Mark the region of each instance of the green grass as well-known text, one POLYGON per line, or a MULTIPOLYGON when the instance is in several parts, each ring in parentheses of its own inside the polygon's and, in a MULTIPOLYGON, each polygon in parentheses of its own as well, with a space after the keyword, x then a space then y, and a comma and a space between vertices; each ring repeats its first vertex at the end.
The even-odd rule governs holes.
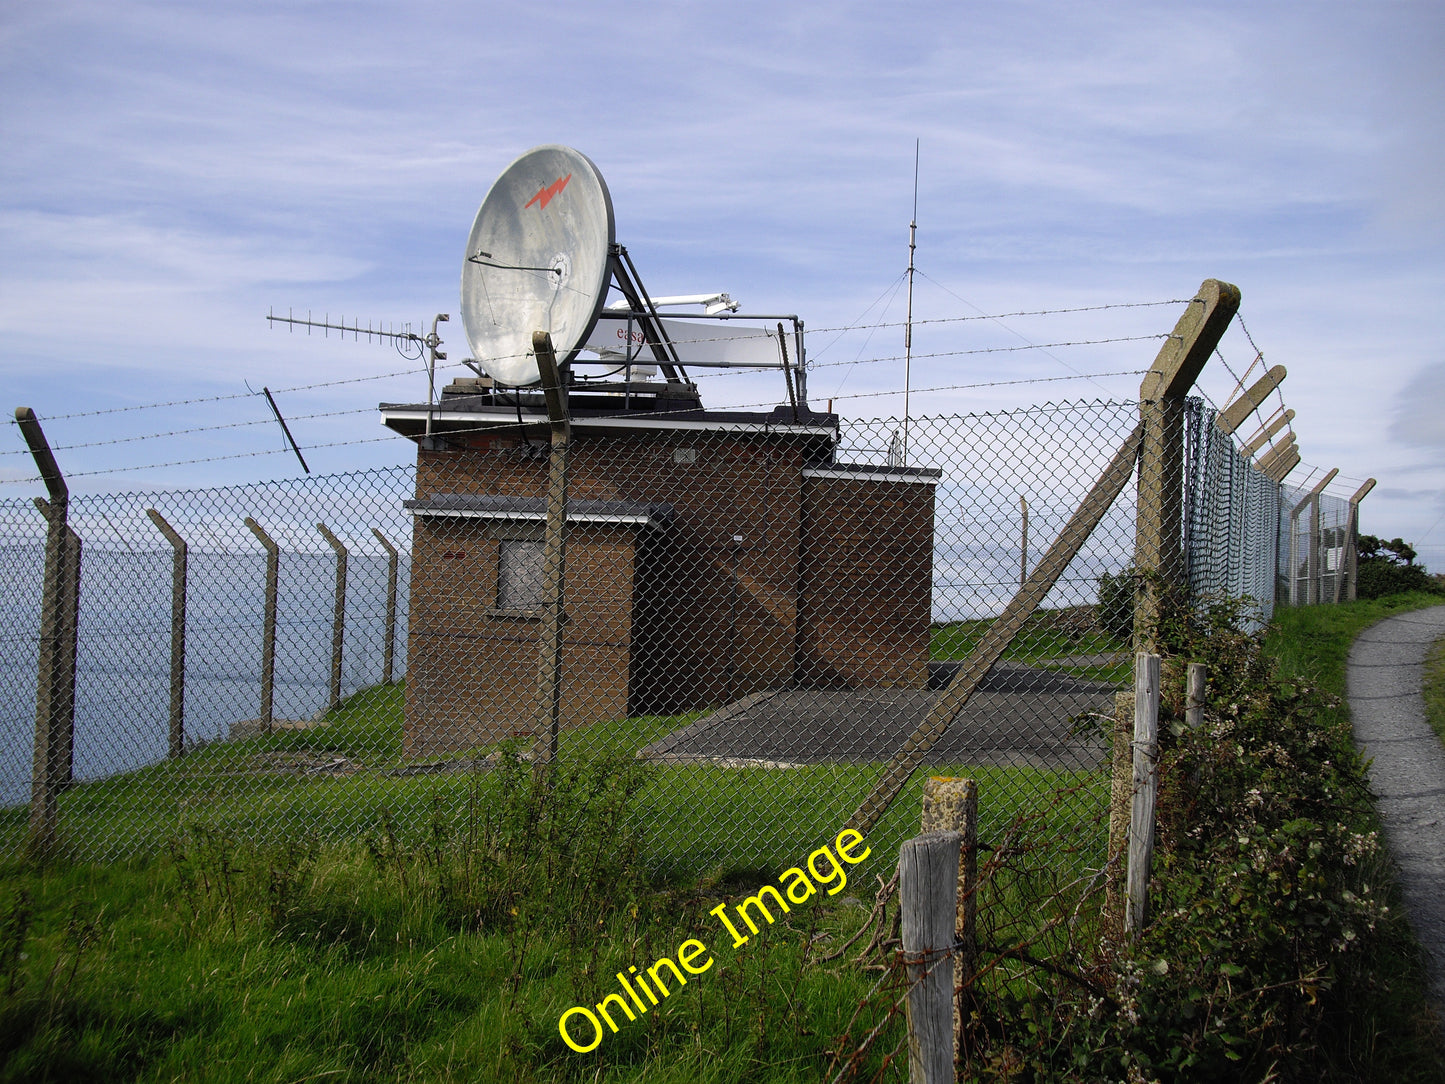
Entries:
MULTIPOLYGON (((509 929, 461 919, 440 881, 422 889, 436 826, 455 837, 471 808, 492 809, 502 800, 501 772, 399 776, 402 690, 394 686, 360 692, 315 728, 204 746, 180 760, 69 789, 60 799, 64 843, 59 857, 42 866, 11 860, 0 868, 0 1084, 12 1080, 249 1080, 760 1081, 816 1081, 830 1064, 830 1046, 847 1034, 855 1046, 875 1023, 879 999, 853 1021, 875 978, 843 962, 819 968, 804 962, 856 931, 902 840, 916 833, 924 775, 916 775, 868 839, 875 851, 837 897, 797 911, 733 951, 707 910, 749 894, 836 833, 881 772, 880 764, 828 764, 781 770, 694 764, 649 765, 633 811, 646 843, 639 857, 648 887, 634 901, 602 900, 579 910, 574 931, 526 921, 527 906, 509 929), (670 953, 689 936, 715 947, 716 966, 589 1055, 568 1051, 555 1028, 561 1012, 611 992, 614 973, 670 953), (334 778, 265 774, 257 760, 284 754, 347 757, 367 770, 334 778), (377 861, 379 850, 410 856, 393 867, 377 861), (126 857, 97 863, 110 850, 126 857)), ((1039 868, 999 878, 992 924, 1032 923, 1030 877, 1052 880, 1102 855, 1107 781, 1098 773, 954 765, 934 773, 970 775, 980 783, 981 840, 993 839, 1020 811, 1041 808, 1039 868)), ((562 759, 601 749, 627 753, 696 718, 684 716, 611 722, 563 733, 562 759)), ((24 844, 25 809, 0 813, 0 846, 13 855, 24 844)), ((871 1068, 904 1034, 896 1019, 881 1031, 871 1068)))
POLYGON ((317 1079, 475 1081, 633 1080, 668 1081, 815 1080, 826 1063, 826 1043, 843 1030, 867 983, 854 972, 802 968, 803 948, 817 932, 834 940, 859 925, 860 907, 838 903, 800 911, 739 950, 729 950, 699 901, 645 923, 625 912, 596 933, 598 956, 579 967, 561 935, 516 936, 455 929, 405 899, 356 849, 329 851, 308 874, 307 908, 279 924, 267 920, 249 870, 237 875, 237 925, 186 895, 166 862, 12 871, 0 893, 0 907, 12 913, 22 891, 30 897, 34 919, 18 946, 26 957, 4 975, 0 1001, 0 1080, 293 1081, 317 1079), (705 936, 717 964, 637 1024, 627 1026, 592 1055, 576 1055, 564 1047, 555 1026, 562 1011, 615 989, 611 974, 674 952, 686 936, 705 936))
POLYGON ((1345 667, 1350 649, 1356 636, 1366 628, 1389 616, 1442 604, 1441 596, 1422 592, 1340 604, 1305 607, 1280 607, 1276 609, 1272 628, 1266 639, 1266 650, 1279 660, 1282 676, 1310 681, 1333 695, 1343 697, 1345 693, 1345 667))
MULTIPOLYGON (((1130 645, 1097 628, 1086 614, 1075 608, 1063 610, 1041 610, 1030 617, 1003 655, 1003 659, 1072 673, 1086 679, 1124 685, 1132 679, 1132 661, 1130 645), (1053 660, 1078 655, 1121 655, 1120 662, 1101 666, 1060 666, 1053 660)), ((965 659, 974 650, 991 624, 991 618, 955 622, 933 626, 930 635, 930 658, 936 661, 965 659)))
MULTIPOLYGON (((734 951, 707 911, 724 899, 736 902, 837 831, 854 798, 814 801, 812 792, 830 768, 765 773, 786 786, 758 787, 763 773, 688 765, 655 769, 638 812, 656 839, 724 849, 730 825, 764 822, 777 838, 812 835, 809 844, 760 853, 755 861, 717 865, 698 876, 699 857, 650 863, 652 893, 587 932, 581 951, 556 929, 481 930, 458 921, 418 888, 425 862, 417 858, 405 883, 356 839, 326 843, 299 873, 282 845, 206 844, 221 837, 180 833, 182 852, 202 876, 187 881, 173 856, 151 856, 109 864, 9 865, 0 884, 0 940, 0 992, 0 1079, 211 1080, 405 1080, 812 1081, 823 1075, 836 1037, 863 1033, 850 1019, 874 978, 849 966, 804 967, 804 955, 838 943, 861 924, 878 876, 887 879, 896 848, 877 846, 838 898, 801 909, 734 951), (555 1022, 569 1006, 592 1003, 613 988, 612 974, 671 953, 688 936, 714 947, 717 966, 591 1054, 574 1054, 562 1045, 555 1022), (298 882, 282 916, 274 914, 276 884, 298 882), (15 919, 26 895, 34 920, 19 933, 15 919), (693 803, 705 796, 713 823, 702 823, 693 803)), ((979 772, 986 836, 1028 801, 1024 791, 1079 781, 1083 793, 1056 810, 1046 834, 1066 845, 1100 832, 1100 781, 1089 775, 995 769, 979 772)), ((294 830, 335 815, 324 783, 296 783, 283 810, 294 830)), ((388 796, 460 801, 459 787, 492 784, 489 777, 396 780, 388 796)), ((915 832, 921 779, 916 779, 869 841, 915 832)), ((108 790, 109 814, 137 821, 146 815, 147 788, 138 784, 108 790)), ((253 825, 234 820, 232 808, 193 807, 195 824, 223 824, 241 838, 253 825)), ((423 855, 428 838, 418 825, 398 825, 402 854, 423 855)), ((275 791, 247 796, 255 816, 282 811, 275 791)), ((377 829, 359 811, 351 814, 357 839, 377 829)), ((895 1020, 879 1040, 890 1050, 903 1035, 895 1020)), ((857 783, 871 782, 872 768, 857 768, 857 783)))
POLYGON ((1428 654, 1425 665, 1423 690, 1426 708, 1427 720, 1441 740, 1445 743, 1445 639, 1436 642, 1428 654))
MULTIPOLYGON (((221 826, 243 838, 275 842, 305 831, 324 841, 356 840, 374 827, 383 809, 404 831, 421 832, 437 805, 458 811, 474 787, 485 797, 496 784, 488 769, 411 774, 401 754, 403 690, 399 684, 368 689, 353 696, 311 728, 204 745, 175 760, 72 787, 60 795, 60 851, 77 861, 160 854, 169 839, 192 823, 221 826), (276 769, 290 758, 345 759, 358 770, 335 775, 276 769)), ((835 833, 881 775, 882 763, 833 762, 788 769, 729 767, 705 763, 651 764, 649 784, 637 798, 637 815, 647 827, 651 859, 666 876, 696 877, 726 862, 757 868, 782 868, 795 852, 835 833)), ((931 768, 933 774, 971 776, 979 781, 984 840, 1038 795, 1077 785, 1088 788, 1057 813, 1062 831, 1090 817, 1105 799, 1098 774, 958 764, 931 768)), ((634 751, 698 719, 694 714, 608 721, 562 731, 560 749, 563 757, 601 751, 634 751)), ((893 847, 912 834, 924 775, 917 774, 873 834, 893 847)), ((25 806, 0 811, 0 854, 22 852, 28 828, 25 806)), ((487 745, 428 762, 465 768, 499 747, 487 745)))

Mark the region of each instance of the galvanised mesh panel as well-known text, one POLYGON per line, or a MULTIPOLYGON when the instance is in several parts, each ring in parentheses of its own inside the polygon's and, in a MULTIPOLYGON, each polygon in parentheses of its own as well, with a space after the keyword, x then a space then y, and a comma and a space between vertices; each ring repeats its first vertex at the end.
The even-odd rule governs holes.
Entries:
POLYGON ((1189 444, 1187 564, 1191 592, 1198 597, 1243 599, 1252 604, 1251 624, 1258 629, 1273 616, 1281 502, 1280 486, 1259 472, 1239 452, 1233 440, 1215 425, 1216 412, 1195 399, 1188 402, 1189 444))
POLYGON ((1292 605, 1308 605, 1333 602, 1341 573, 1346 554, 1346 535, 1349 528, 1349 501, 1323 492, 1312 500, 1309 488, 1284 486, 1281 491, 1281 512, 1279 533, 1278 576, 1281 597, 1288 599, 1292 605))
MULTIPOLYGON (((1089 401, 989 414, 911 419, 903 464, 898 421, 706 422, 578 428, 570 444, 555 746, 562 757, 639 757, 650 773, 638 807, 658 862, 682 870, 787 862, 846 822, 1137 424, 1138 405, 1089 401)), ((515 427, 454 433, 410 467, 211 490, 76 497, 69 522, 84 542, 72 782, 59 796, 60 841, 74 854, 96 860, 155 850, 192 823, 262 842, 300 834, 341 842, 362 839, 380 823, 417 835, 489 790, 499 758, 547 756, 552 717, 538 696, 546 671, 548 445, 515 427), (187 543, 183 734, 172 708, 172 583, 175 555, 151 510, 187 543), (338 660, 338 556, 318 523, 347 550, 338 660), (390 623, 386 541, 399 551, 390 623)), ((1131 673, 1135 493, 1130 483, 973 697, 924 759, 924 772, 977 778, 984 844, 1022 811, 1042 810, 1053 837, 1075 841, 1061 878, 1087 877, 1105 858, 1109 719, 1131 673)), ((25 845, 44 521, 31 504, 0 505, 10 616, 1 849, 25 845)), ((871 835, 885 851, 915 833, 921 772, 871 835)))

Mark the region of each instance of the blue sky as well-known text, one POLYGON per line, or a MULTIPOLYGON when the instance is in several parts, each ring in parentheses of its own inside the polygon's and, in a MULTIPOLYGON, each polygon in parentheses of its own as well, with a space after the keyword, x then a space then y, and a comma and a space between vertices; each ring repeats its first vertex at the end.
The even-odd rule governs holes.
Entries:
MULTIPOLYGON (((1439 204, 1445 161, 1445 8, 1437 3, 1009 4, 702 4, 73 3, 7 4, 0 15, 0 368, 7 407, 34 406, 76 490, 152 488, 248 480, 295 474, 262 401, 244 393, 404 371, 409 364, 385 347, 268 330, 269 306, 418 324, 456 308, 465 235, 488 185, 515 155, 542 142, 573 144, 595 160, 613 192, 619 236, 655 293, 726 289, 753 311, 798 312, 811 328, 812 395, 852 417, 892 416, 901 410, 898 327, 839 333, 822 329, 901 320, 915 139, 921 140, 917 316, 921 321, 914 378, 917 412, 988 410, 1042 401, 1137 394, 1137 376, 957 390, 956 385, 1147 369, 1158 345, 1150 340, 1003 353, 963 353, 998 346, 1144 336, 1170 330, 1178 309, 1163 306, 962 323, 958 316, 1185 299, 1209 276, 1240 286, 1244 321, 1268 363, 1290 368, 1284 389, 1307 467, 1341 469, 1332 491, 1346 495, 1367 475, 1381 481, 1362 509, 1364 530, 1417 540, 1428 562, 1445 569, 1445 214, 1439 204), (81 448, 80 444, 252 421, 233 428, 81 448), (123 406, 238 395, 184 406, 69 417, 123 406)), ((416 373, 279 395, 302 444, 317 472, 403 461, 413 449, 378 426, 375 403, 425 395, 416 373)), ((776 401, 776 377, 702 376, 710 406, 776 401)), ((0 453, 0 499, 38 493, 16 432, 0 453)), ((1221 347, 1227 365, 1242 372, 1255 354, 1237 326, 1221 347)), ((1235 383, 1217 360, 1200 383, 1218 401, 1235 383)), ((456 320, 446 328, 452 360, 467 352, 456 320)))

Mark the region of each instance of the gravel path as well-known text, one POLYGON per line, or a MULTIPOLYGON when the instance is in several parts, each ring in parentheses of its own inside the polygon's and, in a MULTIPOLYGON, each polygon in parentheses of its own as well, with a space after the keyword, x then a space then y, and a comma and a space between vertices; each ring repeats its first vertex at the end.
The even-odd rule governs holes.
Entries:
POLYGON ((1348 693, 1356 739, 1372 762, 1370 777, 1390 848, 1400 865, 1406 910, 1427 955, 1432 988, 1438 1003, 1445 1004, 1445 748, 1426 722, 1421 688, 1423 661, 1432 643, 1445 636, 1445 605, 1388 618, 1365 630, 1355 641, 1348 660, 1348 693))

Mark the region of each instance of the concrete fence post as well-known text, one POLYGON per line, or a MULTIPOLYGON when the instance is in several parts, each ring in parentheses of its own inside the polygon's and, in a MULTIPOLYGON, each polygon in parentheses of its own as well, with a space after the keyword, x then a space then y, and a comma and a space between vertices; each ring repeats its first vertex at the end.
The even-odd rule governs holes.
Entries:
POLYGON ((336 560, 328 710, 334 710, 340 707, 348 565, 348 552, 344 544, 325 524, 318 522, 315 526, 335 552, 336 560))
POLYGON ((68 524, 68 489, 33 409, 19 406, 14 416, 50 495, 49 502, 36 501, 47 523, 40 620, 29 829, 30 848, 43 853, 53 848, 58 834, 58 795, 72 777, 75 688, 75 666, 80 543, 68 524))
MULTIPOLYGON (((1337 468, 1329 471, 1317 482, 1313 489, 1292 508, 1289 518, 1289 560, 1290 564, 1289 601, 1291 605, 1303 605, 1319 599, 1311 599, 1313 565, 1310 561, 1318 562, 1317 545, 1313 540, 1308 543, 1305 553, 1305 568, 1303 578, 1300 573, 1300 558, 1298 532, 1298 524, 1301 514, 1313 505, 1317 509, 1317 497, 1338 472, 1337 468)), ((1317 533, 1317 514, 1310 522, 1311 540, 1317 533)))
POLYGON ((543 608, 538 675, 538 707, 533 755, 534 768, 540 769, 556 758, 559 748, 561 701, 562 629, 565 621, 565 599, 566 527, 568 492, 568 465, 570 453, 570 414, 549 332, 537 331, 533 337, 534 351, 538 364, 550 422, 550 451, 546 525, 544 539, 545 604, 543 608))
POLYGON ((146 513, 173 548, 170 659, 170 685, 168 739, 168 758, 180 758, 184 752, 184 717, 188 549, 185 541, 155 508, 149 508, 146 513))
MULTIPOLYGON (((58 737, 54 770, 56 785, 63 790, 73 783, 75 693, 78 649, 78 622, 83 546, 81 537, 66 523, 64 535, 65 558, 60 587, 58 618, 59 630, 57 665, 62 694, 58 704, 61 713, 55 732, 58 737)), ((53 507, 45 498, 35 497, 34 504, 49 523, 53 507)))
POLYGON ((271 734, 273 718, 275 653, 279 575, 279 546, 252 517, 246 517, 245 524, 265 548, 267 556, 263 623, 260 717, 259 722, 262 733, 271 734))
POLYGON ((954 1043, 954 954, 959 858, 963 837, 959 832, 935 832, 906 841, 901 848, 899 866, 899 888, 902 948, 908 982, 907 1006, 910 1084, 951 1084, 955 1080, 954 1043))
POLYGON ((1377 484, 1375 478, 1368 478, 1350 498, 1348 515, 1344 541, 1344 551, 1341 555, 1339 568, 1336 575, 1334 601, 1338 604, 1341 600, 1343 582, 1348 580, 1348 591, 1344 596, 1346 601, 1354 601, 1357 596, 1357 563, 1358 517, 1359 504, 1377 484))
POLYGON ((372 528, 372 532, 388 555, 388 569, 385 611, 382 683, 388 685, 393 681, 396 620, 396 608, 398 577, 398 550, 378 528, 372 528))
POLYGON ((1140 573, 1135 616, 1135 643, 1140 650, 1151 649, 1157 641, 1165 596, 1180 585, 1183 575, 1183 468, 1184 400, 1240 305, 1240 291, 1233 285, 1210 278, 1203 283, 1163 345, 1140 387, 1140 419, 1144 429, 1138 475, 1135 564, 1140 573))
POLYGON ((958 832, 961 838, 957 878, 957 901, 955 925, 954 985, 956 992, 953 1008, 954 1059, 957 1063, 963 1039, 963 1029, 969 1018, 973 999, 970 985, 977 967, 977 785, 971 778, 929 777, 924 784, 920 831, 925 835, 936 832, 958 832))

